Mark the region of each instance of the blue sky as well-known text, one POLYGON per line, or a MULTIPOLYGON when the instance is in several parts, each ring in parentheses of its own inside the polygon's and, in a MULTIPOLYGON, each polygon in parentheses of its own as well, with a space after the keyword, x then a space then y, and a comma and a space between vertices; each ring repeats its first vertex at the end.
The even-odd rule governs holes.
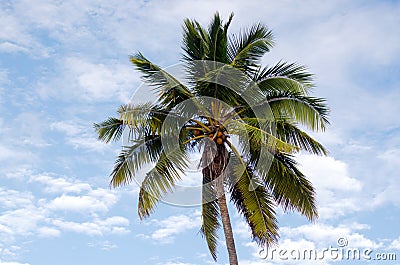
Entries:
MULTIPOLYGON (((345 237, 352 248, 371 248, 376 253, 396 253, 400 261, 400 201, 399 190, 400 138, 399 105, 400 91, 400 1, 279 1, 145 1, 94 1, 0 0, 0 265, 139 264, 175 265, 214 264, 199 233, 200 221, 199 208, 181 208, 160 204, 155 215, 144 221, 139 221, 136 212, 138 186, 134 184, 117 190, 109 190, 109 175, 120 144, 107 145, 97 142, 92 125, 114 114, 119 105, 126 102, 140 84, 140 77, 129 63, 129 54, 139 51, 158 64, 165 67, 179 62, 181 25, 184 18, 195 18, 205 25, 216 10, 225 18, 233 11, 235 15, 231 29, 232 33, 259 20, 273 29, 277 45, 262 61, 270 65, 282 59, 306 64, 316 76, 315 95, 327 98, 331 111, 331 125, 325 134, 314 135, 331 150, 328 157, 318 157, 302 154, 297 157, 304 171, 316 187, 320 218, 313 225, 295 213, 279 213, 281 237, 280 246, 290 250, 336 246, 338 238, 345 237)), ((230 211, 241 265, 276 264, 306 264, 310 261, 263 260, 257 257, 258 248, 250 239, 250 234, 239 216, 230 211)), ((226 251, 221 240, 218 264, 227 264, 226 251)), ((369 264, 400 264, 399 261, 373 261, 369 264)), ((316 264, 334 264, 338 261, 327 260, 311 261, 316 264)), ((364 261, 340 263, 360 264, 364 261)))

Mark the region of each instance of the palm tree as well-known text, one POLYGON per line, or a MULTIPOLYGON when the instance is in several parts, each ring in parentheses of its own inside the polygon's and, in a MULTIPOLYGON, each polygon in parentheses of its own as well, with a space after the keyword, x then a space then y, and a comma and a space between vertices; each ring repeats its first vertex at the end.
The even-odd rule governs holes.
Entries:
POLYGON ((130 59, 145 81, 152 86, 158 94, 157 102, 141 104, 125 104, 118 109, 119 117, 110 118, 95 126, 99 139, 106 142, 119 140, 125 130, 129 131, 130 146, 124 146, 116 160, 114 169, 111 174, 111 185, 115 187, 130 183, 145 164, 154 164, 153 168, 146 174, 140 186, 138 212, 140 218, 147 218, 154 210, 156 205, 167 193, 171 192, 187 168, 190 154, 201 151, 202 156, 201 163, 203 183, 202 194, 203 198, 201 230, 213 259, 217 258, 218 231, 222 223, 230 264, 238 264, 237 256, 225 194, 229 194, 229 198, 250 228, 253 240, 260 244, 268 246, 277 242, 279 236, 275 208, 280 205, 285 211, 297 211, 313 222, 318 216, 313 186, 297 167, 294 154, 300 151, 326 156, 327 150, 303 130, 323 131, 328 123, 328 110, 324 100, 309 95, 313 84, 312 76, 304 66, 281 61, 271 66, 261 67, 260 60, 274 46, 272 33, 265 25, 258 23, 236 35, 228 36, 228 31, 233 15, 224 24, 216 12, 208 28, 203 28, 197 21, 185 19, 183 29, 183 59, 188 80, 186 84, 151 62, 140 53, 133 55, 130 59), (182 117, 187 121, 176 130, 165 130, 165 121, 172 116, 178 121, 182 117), (270 110, 275 120, 257 115, 261 107, 270 110), (178 138, 177 145, 166 147, 162 137, 178 138), (222 80, 227 73, 232 77, 230 83, 235 89, 219 83, 217 79, 222 80), (249 89, 248 83, 257 84, 257 89, 249 89), (215 98, 208 106, 204 98, 215 98), (192 111, 184 103, 191 100, 192 111), (231 74, 233 69, 241 74, 231 74))

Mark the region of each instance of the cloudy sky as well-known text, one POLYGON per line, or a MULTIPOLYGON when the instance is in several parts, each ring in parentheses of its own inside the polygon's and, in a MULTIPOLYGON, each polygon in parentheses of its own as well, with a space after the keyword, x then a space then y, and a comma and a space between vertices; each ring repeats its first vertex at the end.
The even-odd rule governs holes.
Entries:
MULTIPOLYGON (((339 237, 347 240, 348 247, 373 250, 371 258, 380 253, 397 253, 397 261, 373 261, 369 264, 400 264, 400 185, 398 172, 400 161, 400 103, 400 2, 396 1, 240 1, 120 1, 0 0, 0 265, 141 264, 174 265, 214 264, 199 233, 200 221, 199 208, 181 208, 160 204, 155 215, 144 221, 139 221, 136 211, 138 186, 134 184, 117 190, 109 190, 109 175, 120 144, 107 145, 97 142, 92 125, 114 114, 119 105, 128 100, 140 84, 140 78, 129 62, 129 55, 139 51, 164 68, 180 61, 181 24, 185 17, 194 18, 206 25, 216 10, 226 19, 231 12, 236 13, 230 30, 237 33, 240 28, 262 21, 274 31, 277 46, 262 61, 270 65, 282 59, 306 64, 317 77, 315 95, 327 98, 331 111, 331 124, 326 133, 315 135, 330 151, 329 157, 316 157, 303 154, 297 156, 304 171, 316 186, 320 217, 313 225, 296 213, 279 213, 281 236, 280 247, 289 250, 337 247, 339 237)), ((279 264, 308 264, 312 262, 258 258, 258 248, 251 241, 249 232, 239 216, 231 211, 240 265, 279 264)), ((227 264, 226 251, 221 240, 218 264, 227 264)), ((334 260, 311 261, 316 264, 335 264, 334 260)), ((360 264, 364 262, 339 261, 348 264, 360 264)))

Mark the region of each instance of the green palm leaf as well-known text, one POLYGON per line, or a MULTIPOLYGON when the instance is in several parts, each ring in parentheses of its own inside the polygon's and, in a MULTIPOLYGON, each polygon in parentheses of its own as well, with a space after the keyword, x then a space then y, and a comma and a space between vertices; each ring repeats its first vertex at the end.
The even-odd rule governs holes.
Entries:
POLYGON ((179 80, 158 66, 152 63, 147 59, 140 53, 138 53, 130 57, 131 62, 136 66, 137 70, 142 71, 142 77, 144 81, 155 87, 159 94, 159 99, 162 105, 166 106, 168 110, 172 109, 175 105, 193 96, 186 86, 182 84, 179 80))
POLYGON ((295 81, 302 85, 305 89, 306 92, 308 88, 314 87, 313 80, 313 74, 309 73, 307 67, 294 63, 290 63, 279 61, 278 63, 270 67, 266 67, 259 71, 256 75, 254 79, 259 85, 264 81, 268 79, 279 78, 285 78, 286 80, 290 80, 295 81))
POLYGON ((217 12, 210 24, 208 31, 210 38, 210 52, 207 59, 213 61, 218 62, 227 63, 227 30, 230 24, 233 17, 233 13, 229 18, 227 24, 222 24, 222 20, 217 12))
POLYGON ((307 86, 301 83, 296 80, 285 77, 270 77, 258 82, 257 83, 258 87, 268 95, 270 93, 283 92, 299 94, 299 95, 306 96, 307 94, 307 86))
POLYGON ((234 154, 231 157, 233 167, 229 174, 231 183, 235 183, 230 188, 231 200, 235 205, 239 212, 243 215, 249 226, 251 228, 253 239, 262 245, 270 245, 276 243, 278 236, 278 229, 274 206, 274 199, 263 187, 262 183, 254 173, 251 166, 246 163, 235 148, 230 145, 234 154), (244 172, 240 175, 238 174, 244 172))
POLYGON ((186 152, 182 152, 179 146, 176 149, 172 150, 167 153, 164 151, 161 152, 155 165, 146 175, 146 176, 141 184, 139 195, 138 210, 139 216, 141 219, 149 216, 153 211, 156 205, 165 193, 172 191, 175 184, 181 177, 188 165, 188 158, 186 152))
POLYGON ((122 120, 115 118, 111 117, 104 121, 98 124, 94 123, 94 127, 98 135, 98 140, 102 141, 107 143, 111 141, 118 141, 122 135, 123 132, 125 128, 125 125, 122 120))
POLYGON ((276 131, 277 137, 282 140, 282 141, 298 147, 304 150, 313 154, 322 155, 327 155, 328 151, 326 149, 322 144, 315 140, 305 132, 301 130, 296 126, 287 120, 281 120, 276 121, 276 131))
POLYGON ((318 216, 318 214, 315 199, 315 191, 312 185, 296 166, 296 163, 290 155, 285 154, 275 154, 271 167, 269 172, 259 172, 263 179, 267 187, 272 193, 277 203, 281 205, 286 210, 295 210, 306 216, 310 220, 315 220, 318 216))
POLYGON ((276 150, 280 152, 286 152, 291 153, 299 151, 299 147, 291 144, 280 139, 273 135, 272 131, 269 131, 262 127, 258 126, 257 122, 259 122, 258 119, 247 119, 245 118, 241 120, 232 120, 229 124, 236 123, 239 128, 237 129, 231 126, 230 133, 235 134, 242 138, 243 147, 247 146, 244 142, 248 138, 251 143, 258 146, 264 145, 264 148, 276 150))
POLYGON ((203 172, 203 180, 202 195, 203 199, 202 210, 202 223, 200 232, 206 240, 209 250, 214 260, 216 261, 217 256, 218 230, 220 227, 220 221, 219 223, 220 216, 217 198, 217 193, 213 184, 211 176, 209 170, 205 169, 203 172), (210 199, 215 198, 214 201, 210 199))
MULTIPOLYGON (((282 91, 276 91, 268 93, 266 103, 268 104, 272 111, 276 119, 284 119, 289 118, 301 124, 314 131, 322 130, 323 131, 329 123, 328 118, 329 109, 326 107, 324 99, 307 96, 303 96, 297 93, 282 91)), ((253 107, 254 109, 263 108, 262 103, 258 106, 253 107)))
POLYGON ((274 44, 272 32, 263 24, 260 23, 253 26, 238 36, 234 35, 229 39, 228 48, 228 53, 230 64, 234 67, 242 70, 247 73, 254 73, 258 69, 258 65, 259 61, 265 53, 269 51, 274 44))
POLYGON ((183 32, 183 41, 182 48, 186 54, 183 55, 185 60, 189 62, 199 60, 205 60, 207 55, 208 55, 211 48, 211 43, 210 38, 207 31, 203 28, 200 25, 197 21, 192 21, 188 19, 184 20, 183 32))
POLYGON ((115 162, 114 168, 111 174, 111 185, 114 187, 125 185, 131 182, 136 172, 146 164, 148 164, 157 161, 158 157, 161 152, 162 148, 162 144, 159 136, 150 136, 146 138, 148 139, 137 140, 130 146, 124 147, 115 162))

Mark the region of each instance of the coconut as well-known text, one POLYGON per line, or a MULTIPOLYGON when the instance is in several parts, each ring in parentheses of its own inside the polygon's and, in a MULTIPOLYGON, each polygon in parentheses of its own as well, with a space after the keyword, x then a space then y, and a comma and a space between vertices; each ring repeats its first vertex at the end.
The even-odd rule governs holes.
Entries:
POLYGON ((193 131, 194 135, 197 136, 201 135, 203 133, 199 130, 197 129, 193 131))

